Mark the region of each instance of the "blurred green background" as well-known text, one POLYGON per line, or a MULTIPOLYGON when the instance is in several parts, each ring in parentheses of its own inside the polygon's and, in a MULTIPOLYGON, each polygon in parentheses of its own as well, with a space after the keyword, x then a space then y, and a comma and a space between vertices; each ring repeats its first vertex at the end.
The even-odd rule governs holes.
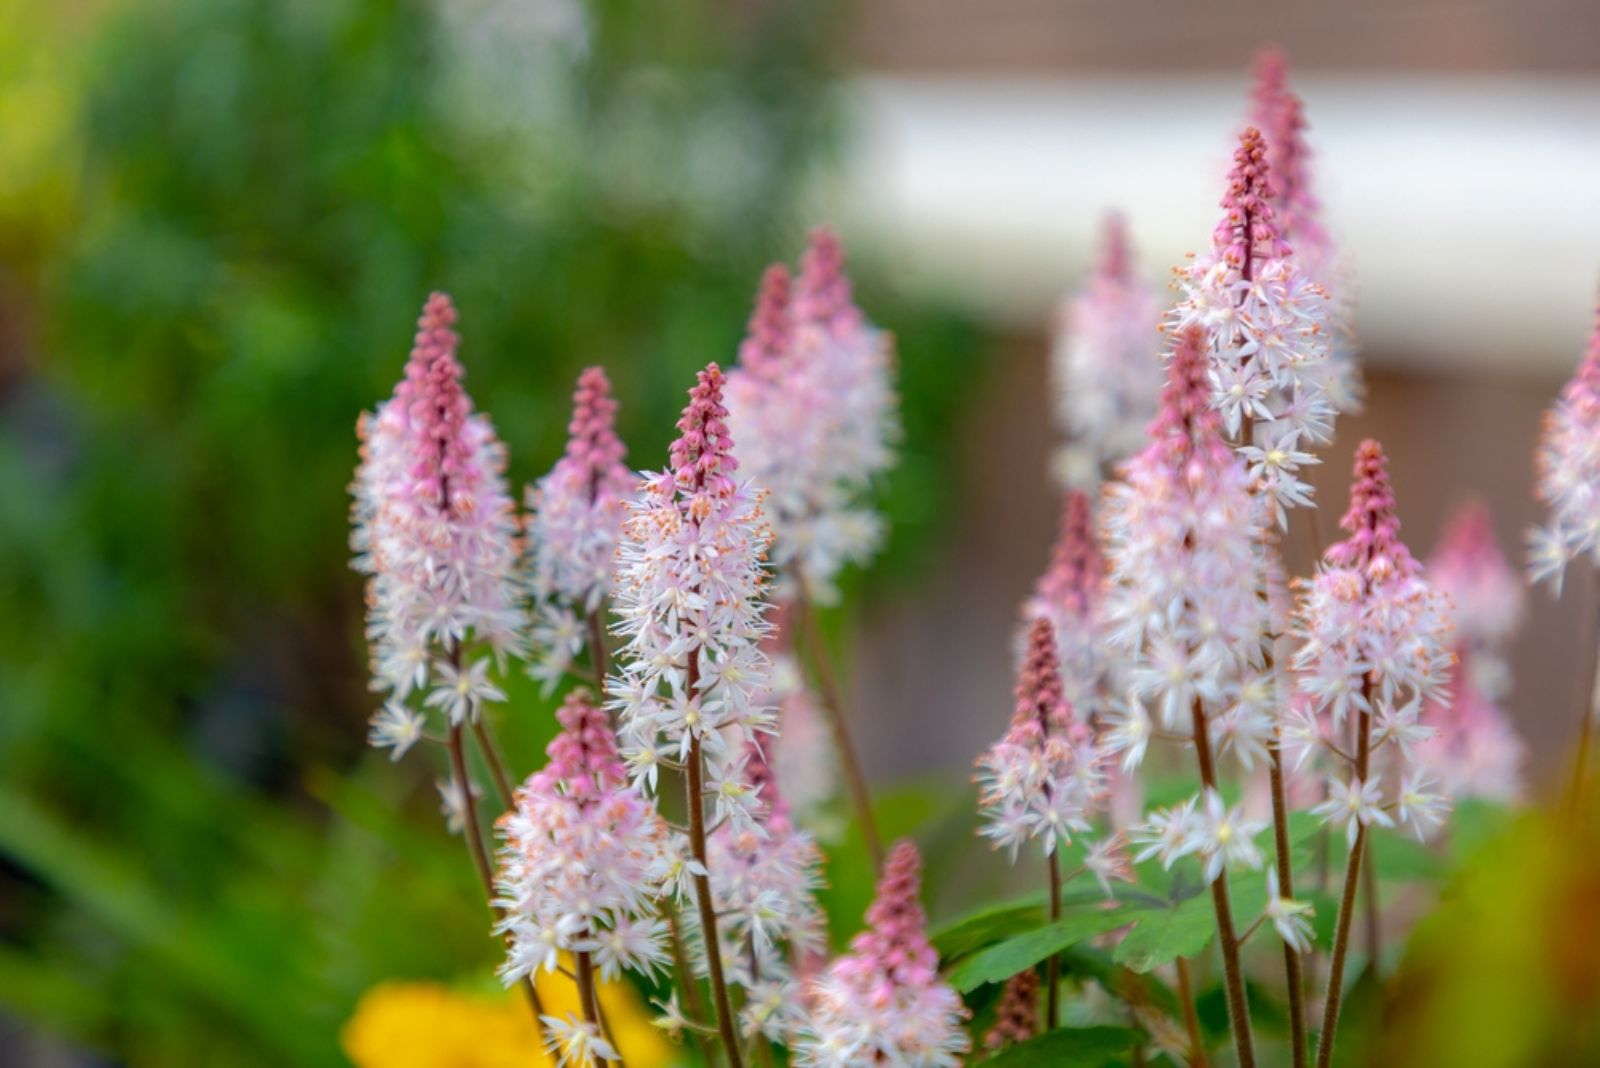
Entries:
MULTIPOLYGON (((634 464, 658 464, 693 369, 734 355, 761 266, 797 254, 808 224, 798 197, 836 139, 829 66, 841 14, 832 4, 776 5, 379 0, 170 0, 52 5, 4 0, 0 15, 0 1064, 41 1031, 131 1065, 340 1063, 336 1031, 361 992, 386 976, 488 976, 495 952, 461 844, 442 833, 428 754, 395 766, 366 749, 360 581, 346 569, 347 502, 357 412, 386 396, 399 375, 422 298, 441 287, 458 301, 469 388, 508 442, 517 486, 544 472, 560 452, 572 379, 590 362, 612 370, 634 464)), ((855 265, 866 306, 900 337, 907 432, 904 461, 885 493, 895 537, 871 582, 912 576, 929 551, 949 447, 939 434, 977 350, 969 323, 889 296, 866 260, 855 265)), ((502 727, 518 769, 530 771, 550 722, 544 701, 524 685, 502 727)))

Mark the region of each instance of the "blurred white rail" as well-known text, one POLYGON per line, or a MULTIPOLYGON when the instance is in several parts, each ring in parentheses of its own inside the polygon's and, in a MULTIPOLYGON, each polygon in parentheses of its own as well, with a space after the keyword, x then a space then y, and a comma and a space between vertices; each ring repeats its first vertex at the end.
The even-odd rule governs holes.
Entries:
MULTIPOLYGON (((1390 359, 1431 365, 1490 366, 1547 377, 1575 362, 1592 321, 1600 275, 1600 79, 1408 79, 1354 76, 1297 78, 1311 124, 1319 190, 1331 228, 1358 269, 1361 330, 1367 347, 1390 359)), ((842 171, 820 196, 825 208, 894 263, 906 285, 962 302, 1008 326, 1043 325, 1055 296, 1079 278, 1102 209, 1124 209, 1145 265, 1157 275, 1208 241, 1234 136, 1247 117, 1246 83, 1230 78, 1014 81, 880 77, 860 80, 849 89, 854 128, 842 171)))

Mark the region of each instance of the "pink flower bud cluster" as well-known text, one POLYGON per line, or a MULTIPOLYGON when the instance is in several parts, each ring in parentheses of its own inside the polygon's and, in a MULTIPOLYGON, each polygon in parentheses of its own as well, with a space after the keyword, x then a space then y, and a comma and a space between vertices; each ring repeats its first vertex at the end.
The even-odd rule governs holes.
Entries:
POLYGON ((1078 720, 1064 695, 1051 622, 1037 618, 1030 627, 1028 651, 1016 685, 1013 718, 1005 734, 978 762, 979 803, 984 823, 980 833, 1010 850, 1013 861, 1022 843, 1038 838, 1047 856, 1074 836, 1092 831, 1091 818, 1103 809, 1107 794, 1101 755, 1085 723, 1078 720))
POLYGON ((1273 208, 1284 237, 1308 275, 1327 292, 1331 311, 1328 318, 1331 372, 1328 383, 1329 400, 1339 412, 1359 411, 1364 391, 1358 362, 1354 322, 1353 280, 1322 220, 1322 206, 1313 191, 1312 153, 1304 134, 1307 126, 1301 99, 1289 87, 1287 58, 1275 47, 1264 50, 1258 57, 1253 92, 1253 122, 1263 133, 1267 148, 1267 165, 1275 192, 1273 208))
POLYGON ((456 356, 455 310, 447 296, 435 293, 426 302, 404 376, 392 398, 359 419, 360 461, 352 487, 354 568, 367 574, 368 636, 372 652, 373 689, 390 693, 390 703, 374 722, 373 742, 401 751, 421 734, 421 717, 406 701, 413 691, 429 687, 425 703, 445 710, 454 723, 475 715, 481 702, 502 697, 489 680, 490 658, 522 652, 526 622, 517 575, 517 519, 504 479, 504 450, 485 415, 475 414, 462 384, 463 368, 456 356))
POLYGON ((937 956, 926 935, 926 918, 920 903, 920 858, 913 844, 901 840, 891 851, 866 918, 868 927, 852 940, 850 950, 836 959, 808 985, 810 1007, 795 1046, 795 1063, 806 1068, 857 1068, 862 1065, 900 1065, 919 1068, 955 1068, 971 1046, 963 1025, 968 1013, 956 992, 937 975, 937 956))
POLYGON ((1040 980, 1036 970, 1029 968, 1011 977, 1004 986, 996 1012, 995 1022, 984 1036, 984 1048, 993 1053, 1008 1045, 1028 1041, 1039 1032, 1039 1002, 1040 980))
POLYGON ((1294 661, 1301 691, 1313 699, 1309 711, 1329 716, 1333 739, 1342 739, 1346 721, 1364 712, 1371 722, 1367 743, 1373 756, 1366 777, 1334 777, 1329 801, 1315 810, 1331 822, 1343 822, 1353 839, 1357 824, 1393 825, 1390 809, 1420 838, 1441 824, 1448 806, 1416 759, 1416 746, 1434 733, 1420 718, 1424 700, 1446 701, 1444 687, 1452 661, 1448 600, 1422 576, 1422 569, 1397 534, 1400 526, 1382 447, 1370 438, 1358 447, 1349 509, 1340 523, 1349 537, 1329 547, 1316 576, 1303 587, 1297 627, 1302 641, 1294 661), (1399 779, 1392 798, 1385 798, 1385 781, 1399 779))
POLYGON ((651 802, 629 782, 607 715, 591 704, 585 691, 575 691, 556 714, 563 729, 547 748, 548 763, 516 791, 515 807, 502 817, 497 828, 503 843, 495 882, 505 917, 500 930, 510 935, 508 957, 499 972, 508 986, 538 969, 555 970, 561 952, 591 952, 603 976, 610 978, 627 968, 648 974, 666 958, 662 942, 665 928, 653 905, 669 862, 667 829, 651 802))
POLYGON ((1113 658, 1107 655, 1103 610, 1107 569, 1099 548, 1092 507, 1087 493, 1074 489, 1066 494, 1050 565, 1037 582, 1032 596, 1023 604, 1022 617, 1026 628, 1040 618, 1052 624, 1066 699, 1087 722, 1098 722, 1106 691, 1113 683, 1113 658))
POLYGON ((1475 501, 1458 510, 1426 566, 1430 581, 1452 601, 1457 661, 1449 682, 1452 703, 1428 702, 1422 720, 1436 732, 1419 746, 1419 760, 1438 779, 1443 791, 1456 798, 1475 796, 1510 802, 1522 796, 1522 771, 1527 749, 1500 703, 1510 688, 1510 671, 1504 648, 1521 621, 1525 605, 1525 589, 1496 543, 1488 510, 1475 501))
POLYGON ((844 565, 866 561, 881 539, 881 521, 865 499, 873 482, 892 462, 891 444, 898 433, 891 339, 868 324, 853 301, 839 241, 830 231, 814 232, 794 283, 783 265, 773 265, 763 278, 749 332, 728 383, 729 424, 740 445, 741 464, 751 481, 768 494, 765 506, 775 532, 774 565, 785 585, 803 578, 808 595, 823 602, 836 598, 835 576, 844 565))
POLYGON ((581 374, 573 398, 573 410, 565 453, 548 474, 527 489, 528 580, 534 599, 533 642, 541 657, 533 673, 553 687, 588 643, 585 617, 598 610, 610 590, 612 561, 627 506, 639 480, 622 462, 626 449, 614 431, 616 407, 608 378, 600 367, 590 367, 581 374))
POLYGON ((1224 440, 1207 381, 1205 332, 1196 325, 1180 330, 1168 366, 1161 410, 1150 428, 1150 443, 1120 468, 1120 479, 1106 489, 1102 519, 1109 573, 1105 607, 1110 644, 1129 664, 1129 683, 1134 699, 1114 720, 1107 744, 1140 754, 1149 728, 1140 701, 1156 702, 1163 725, 1170 729, 1189 722, 1191 706, 1199 700, 1208 716, 1228 710, 1261 667, 1269 607, 1262 593, 1262 534, 1269 524, 1262 499, 1253 493, 1243 464, 1224 440))
POLYGON ((1176 274, 1182 298, 1170 314, 1175 327, 1204 326, 1212 403, 1221 411, 1229 436, 1239 438, 1247 422, 1254 426, 1252 439, 1240 445, 1253 477, 1276 503, 1280 524, 1286 524, 1285 508, 1311 504, 1311 487, 1299 477, 1301 468, 1317 461, 1308 448, 1330 441, 1335 410, 1329 397, 1329 308, 1325 292, 1298 263, 1274 220, 1264 138, 1254 126, 1243 131, 1222 205, 1225 212, 1213 235, 1213 250, 1176 274))
POLYGON ((1537 495, 1550 509, 1547 523, 1530 534, 1529 571, 1533 581, 1549 580, 1559 596, 1567 562, 1585 555, 1600 567, 1600 312, 1585 356, 1554 406, 1547 412, 1537 452, 1537 495))
POLYGON ((1139 448, 1161 384, 1158 339, 1160 312, 1153 288, 1132 263, 1123 217, 1113 213, 1105 219, 1101 260, 1082 291, 1064 301, 1059 312, 1051 356, 1057 424, 1068 440, 1055 459, 1057 472, 1069 487, 1091 487, 1099 483, 1105 470, 1139 448))
MULTIPOLYGON (((807 960, 826 951, 826 921, 814 894, 821 885, 821 852, 811 836, 797 827, 761 750, 751 743, 744 776, 763 807, 762 817, 751 827, 725 822, 709 837, 707 861, 723 959, 731 981, 745 990, 744 1025, 748 1034, 760 1033, 774 1041, 784 1041, 797 1022, 798 990, 791 960, 807 960)), ((703 933, 695 924, 700 970, 704 975, 703 933)))
MULTIPOLYGON (((755 488, 738 481, 722 398, 725 378, 715 363, 700 374, 678 426, 680 435, 670 448, 672 467, 646 479, 639 499, 630 503, 617 553, 613 603, 624 644, 618 652, 618 671, 609 682, 610 702, 620 713, 624 748, 636 778, 654 791, 658 757, 686 758, 692 742, 700 742, 711 781, 725 790, 722 799, 737 804, 737 764, 726 740, 730 728, 763 733, 771 730, 772 712, 755 700, 768 686, 769 664, 759 645, 769 628, 765 620, 766 554, 772 537, 755 488)), ((739 816, 749 819, 748 809, 739 805, 739 816)))

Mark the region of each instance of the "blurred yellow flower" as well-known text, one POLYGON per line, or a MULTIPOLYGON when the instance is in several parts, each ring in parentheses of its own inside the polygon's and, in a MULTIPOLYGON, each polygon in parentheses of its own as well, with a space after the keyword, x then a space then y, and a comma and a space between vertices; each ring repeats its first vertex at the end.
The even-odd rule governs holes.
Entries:
MULTIPOLYGON (((544 1068, 555 1063, 538 1045, 528 1007, 519 992, 474 995, 455 991, 440 983, 425 981, 388 981, 375 986, 363 996, 341 1034, 342 1049, 358 1068, 544 1068)), ((675 1047, 650 1023, 651 1013, 631 985, 602 983, 599 999, 619 1050, 629 1068, 662 1068, 679 1062, 675 1047)), ((579 1011, 574 983, 560 974, 542 973, 537 984, 546 1014, 559 1017, 579 1011)))

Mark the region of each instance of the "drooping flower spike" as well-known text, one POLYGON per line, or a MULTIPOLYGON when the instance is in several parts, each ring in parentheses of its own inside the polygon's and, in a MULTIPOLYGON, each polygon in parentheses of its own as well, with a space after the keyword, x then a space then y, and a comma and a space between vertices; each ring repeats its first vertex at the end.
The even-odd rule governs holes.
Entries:
POLYGON ((604 370, 591 366, 580 375, 575 389, 567 449, 551 471, 527 490, 528 581, 534 599, 533 644, 541 658, 533 673, 552 688, 590 642, 588 616, 600 611, 611 585, 612 561, 628 502, 639 480, 622 462, 626 449, 613 429, 617 406, 604 370))
MULTIPOLYGON (((618 652, 618 672, 609 682, 610 704, 619 711, 624 748, 635 778, 654 791, 659 759, 685 760, 694 741, 702 747, 711 779, 737 780, 739 755, 726 744, 730 728, 767 733, 772 712, 753 699, 768 687, 769 663, 759 647, 769 628, 765 620, 766 555, 771 536, 756 489, 738 480, 722 399, 725 378, 715 363, 700 374, 678 426, 680 437, 670 446, 671 468, 646 477, 637 500, 630 502, 617 554, 613 600, 624 645, 618 652)), ((736 805, 736 818, 748 823, 754 815, 748 801, 736 805)))
POLYGON ((372 742, 402 751, 422 734, 422 717, 409 700, 415 692, 426 691, 425 705, 439 708, 457 725, 476 716, 483 702, 504 699, 489 677, 492 659, 523 651, 525 622, 515 565, 519 550, 515 512, 504 481, 504 450, 485 415, 475 414, 462 384, 463 368, 456 356, 455 310, 447 296, 435 292, 425 304, 404 376, 390 399, 360 418, 361 458, 352 487, 354 568, 367 574, 368 636, 372 652, 373 689, 389 693, 389 703, 373 722, 372 742))
POLYGON ((1510 669, 1504 648, 1522 620, 1526 596, 1520 576, 1509 566, 1495 539, 1488 510, 1479 502, 1470 502, 1457 510, 1426 566, 1430 581, 1451 600, 1456 661, 1448 687, 1454 699, 1447 705, 1432 700, 1424 706, 1423 722, 1436 732, 1419 746, 1418 763, 1438 780, 1441 791, 1456 799, 1475 796, 1510 802, 1521 796, 1526 745, 1499 704, 1510 688, 1510 669))
POLYGON ((1092 828, 1090 820, 1104 805, 1106 794, 1102 759, 1085 723, 1078 719, 1063 693, 1052 624, 1046 619, 1035 619, 1029 631, 1028 651, 1016 685, 1013 718, 1004 736, 978 760, 979 803, 985 821, 980 833, 1009 850, 1014 860, 1022 843, 1038 838, 1046 856, 1092 828))
POLYGON ((866 499, 873 482, 892 462, 891 444, 898 433, 891 339, 868 324, 853 300, 839 241, 829 230, 817 230, 812 236, 795 280, 782 265, 774 265, 764 274, 747 336, 727 385, 729 421, 746 475, 769 495, 765 506, 775 532, 774 561, 782 598, 801 580, 809 597, 826 603, 838 596, 834 581, 842 566, 867 560, 881 539, 881 521, 866 499))
POLYGON ((1101 258, 1084 288, 1064 301, 1058 313, 1051 358, 1057 424, 1067 439, 1055 460, 1057 474, 1071 487, 1083 488, 1096 486, 1111 467, 1139 448, 1161 384, 1161 367, 1154 355, 1160 314, 1153 288, 1137 269, 1128 245, 1125 220, 1113 212, 1104 219, 1101 258))
POLYGON ((920 857, 911 842, 901 840, 892 849, 878 883, 876 899, 866 914, 867 928, 853 939, 849 950, 809 983, 810 1008, 794 1050, 796 1064, 810 1068, 848 1068, 876 1064, 926 1068, 955 1068, 971 1045, 962 1023, 969 1014, 954 990, 937 975, 937 954, 927 938, 925 914, 920 903, 920 857))
POLYGON ((1229 435, 1238 439, 1247 424, 1253 426, 1253 437, 1239 446, 1253 477, 1276 503, 1279 525, 1286 525, 1286 508, 1311 504, 1311 488, 1300 476, 1301 468, 1318 461, 1308 449, 1330 441, 1335 410, 1329 397, 1329 309, 1325 292, 1299 265, 1275 220, 1264 138, 1254 126, 1243 131, 1222 204, 1224 213, 1213 234, 1213 249, 1176 273, 1182 297, 1170 315, 1177 330, 1196 324, 1205 328, 1211 401, 1222 414, 1229 435))
POLYGON ((497 829, 502 840, 496 884, 505 917, 501 929, 510 935, 508 956, 499 973, 508 985, 537 970, 555 970, 562 952, 591 953, 602 975, 611 979, 626 968, 648 975, 664 961, 663 926, 654 906, 668 862, 668 833, 651 802, 630 783, 606 714, 592 704, 584 690, 571 693, 556 714, 562 730, 547 748, 548 763, 517 790, 515 807, 503 816, 497 829))
POLYGON ((1360 410, 1364 389, 1357 357, 1352 277, 1323 221, 1321 204, 1314 192, 1312 152, 1305 136, 1307 124, 1301 99, 1289 86, 1287 58, 1281 49, 1271 45, 1258 54, 1252 96, 1252 122, 1265 136, 1267 169, 1272 177, 1274 211, 1282 233, 1305 272, 1327 293, 1329 305, 1329 400, 1340 413, 1360 410))
POLYGON ((1529 573, 1534 582, 1550 580, 1556 595, 1560 596, 1567 563, 1587 554, 1595 566, 1600 566, 1600 311, 1586 351, 1573 378, 1567 383, 1555 404, 1546 414, 1536 457, 1537 472, 1536 495, 1549 508, 1546 524, 1530 533, 1529 573))

